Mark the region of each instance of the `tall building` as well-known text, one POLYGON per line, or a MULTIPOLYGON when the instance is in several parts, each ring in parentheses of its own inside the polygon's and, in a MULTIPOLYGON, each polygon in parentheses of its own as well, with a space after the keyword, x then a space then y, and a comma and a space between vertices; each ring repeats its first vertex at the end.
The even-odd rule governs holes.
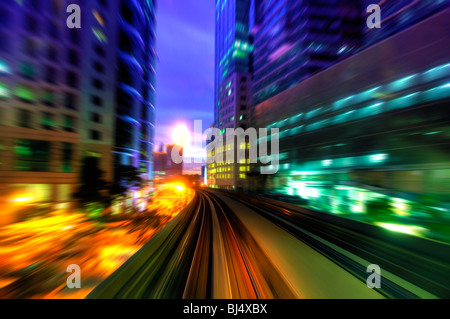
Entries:
POLYGON ((120 165, 133 166, 140 170, 145 181, 153 180, 153 159, 154 99, 155 65, 156 60, 155 41, 155 12, 156 1, 143 1, 118 0, 100 1, 85 1, 81 6, 83 27, 78 31, 81 35, 83 51, 86 55, 83 61, 82 110, 83 157, 91 156, 100 158, 101 169, 105 172, 105 179, 110 182, 116 182, 120 179, 115 168, 120 165))
POLYGON ((101 1, 85 1, 82 7, 84 27, 80 31, 83 35, 83 48, 87 55, 83 65, 83 156, 101 157, 101 168, 105 171, 107 180, 117 182, 120 178, 115 169, 120 165, 133 166, 140 170, 145 181, 153 180, 153 150, 155 75, 156 52, 155 47, 155 26, 156 0, 148 1, 117 0, 101 1))
POLYGON ((5 223, 25 214, 27 205, 33 205, 32 212, 37 207, 49 210, 51 203, 67 203, 71 201, 71 194, 75 191, 79 176, 79 156, 81 149, 81 111, 82 107, 81 88, 82 73, 81 64, 83 53, 78 32, 67 28, 65 8, 70 1, 17 1, 8 0, 0 2, 0 198, 0 223, 5 223))
POLYGON ((313 0, 309 1, 287 0, 277 0, 273 1, 255 1, 255 22, 252 32, 254 39, 254 63, 253 104, 257 105, 267 99, 299 83, 319 71, 323 70, 357 51, 361 47, 362 25, 362 15, 364 11, 359 1, 349 0, 313 0))
POLYGON ((47 1, 29 0, 18 1, 6 0, 0 3, 0 206, 16 212, 28 203, 48 208, 54 203, 66 203, 72 201, 72 195, 78 188, 81 158, 88 156, 98 157, 107 182, 119 179, 114 168, 120 165, 131 165, 139 169, 144 180, 151 181, 153 176, 154 87, 156 54, 155 49, 155 19, 156 1, 110 0, 106 1, 62 0, 47 1), (81 29, 69 29, 65 23, 69 14, 65 11, 69 4, 78 4, 81 9, 81 29))
MULTIPOLYGON (((114 144, 114 165, 130 165, 139 169, 145 181, 153 181, 153 148, 154 122, 155 66, 156 62, 155 35, 155 26, 156 0, 141 0, 137 1, 127 0, 117 1, 118 7, 111 8, 111 12, 118 12, 120 17, 116 19, 116 35, 119 46, 115 52, 117 56, 116 72, 117 80, 115 88, 115 121, 114 144)), ((116 174, 115 179, 119 178, 116 174)))
MULTIPOLYGON (((240 96, 237 96, 237 91, 241 88, 240 84, 247 85, 247 90, 242 90, 249 92, 249 84, 251 68, 251 55, 253 48, 252 42, 249 31, 250 25, 250 0, 218 0, 216 4, 215 57, 215 108, 214 127, 219 128, 225 126, 232 127, 235 122, 231 120, 232 117, 239 118, 240 104, 238 111, 234 106, 239 104, 236 98, 241 102, 240 96), (236 85, 236 79, 239 81, 236 85)), ((247 106, 250 97, 246 96, 242 101, 243 106, 247 106)))
POLYGON ((116 28, 118 23, 117 14, 117 1, 86 1, 81 5, 82 19, 82 28, 74 31, 79 33, 84 54, 82 61, 82 94, 81 98, 82 110, 81 115, 82 157, 96 157, 101 170, 105 172, 104 179, 109 182, 113 182, 113 159, 115 123, 115 94, 117 82, 117 54, 118 40, 116 28))
MULTIPOLYGON (((219 129, 224 135, 226 128, 248 128, 251 112, 251 73, 253 44, 250 33, 251 21, 251 0, 218 0, 216 4, 215 70, 215 106, 214 127, 219 129)), ((224 162, 208 165, 208 172, 211 187, 230 189, 238 188, 242 180, 246 178, 239 163, 228 163, 224 162)), ((218 151, 224 154, 227 150, 218 147, 218 151)), ((232 148, 240 147, 233 143, 232 148)), ((210 151, 208 156, 213 156, 210 151)))

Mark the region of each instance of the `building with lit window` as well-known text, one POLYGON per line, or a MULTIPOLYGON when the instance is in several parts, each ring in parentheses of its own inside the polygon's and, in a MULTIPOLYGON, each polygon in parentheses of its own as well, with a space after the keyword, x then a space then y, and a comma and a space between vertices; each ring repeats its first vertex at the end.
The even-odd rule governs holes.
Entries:
POLYGON ((420 201, 423 196, 429 196, 443 202, 450 202, 450 153, 450 119, 448 109, 450 101, 450 30, 447 25, 450 18, 450 9, 445 9, 414 26, 368 48, 258 105, 255 110, 255 122, 257 127, 280 128, 280 160, 279 171, 276 175, 256 176, 252 179, 252 188, 260 191, 281 193, 305 198, 313 206, 328 211, 361 213, 365 211, 365 203, 370 200, 386 196, 403 205, 409 201, 420 201))
MULTIPOLYGON (((252 53, 253 49, 252 38, 250 34, 252 9, 250 0, 218 0, 216 4, 215 69, 215 88, 214 127, 219 129, 223 135, 227 128, 241 128, 246 129, 249 125, 251 113, 251 79, 252 53)), ((230 163, 225 161, 221 163, 213 163, 208 166, 208 178, 210 187, 231 189, 239 188, 245 178, 245 172, 241 172, 241 163, 230 163)), ((234 143, 229 143, 228 151, 233 151, 239 146, 234 143)), ((208 157, 215 156, 215 151, 209 151, 208 157)), ((217 151, 225 154, 223 147, 218 147, 217 151)), ((208 144, 212 150, 214 144, 208 144)))
POLYGON ((0 223, 10 222, 27 215, 27 205, 33 205, 32 211, 39 211, 34 208, 50 209, 51 203, 59 203, 61 208, 66 206, 75 190, 79 176, 79 156, 81 149, 81 108, 82 52, 78 33, 67 28, 65 11, 68 1, 13 1, 0 1, 0 199, 0 223))
MULTIPOLYGON (((154 122, 155 66, 156 62, 155 31, 156 0, 122 0, 117 2, 118 6, 111 8, 112 15, 119 13, 120 17, 116 22, 115 28, 117 39, 117 47, 115 51, 117 56, 115 94, 114 166, 123 165, 133 166, 139 169, 144 180, 148 182, 153 180, 153 152, 154 122)), ((116 173, 115 180, 119 178, 116 173)))
POLYGON ((120 165, 133 166, 140 170, 145 181, 151 181, 153 177, 154 92, 156 52, 155 47, 155 21, 156 1, 143 1, 120 0, 100 1, 88 1, 82 5, 83 20, 84 26, 81 30, 84 51, 86 55, 83 65, 83 111, 82 116, 83 156, 92 156, 100 158, 101 168, 105 173, 105 178, 109 181, 119 181, 116 168, 120 165))
POLYGON ((82 20, 82 28, 76 31, 80 36, 80 44, 83 48, 82 71, 83 76, 82 80, 81 113, 82 157, 97 157, 100 168, 104 173, 103 178, 109 182, 113 182, 113 161, 115 114, 115 90, 117 78, 116 68, 110 66, 116 65, 117 55, 117 32, 115 28, 118 22, 114 16, 117 12, 117 1, 89 1, 81 4, 82 20))
POLYGON ((105 173, 104 178, 111 183, 116 177, 115 168, 121 165, 130 165, 139 169, 145 181, 151 181, 153 177, 154 86, 155 76, 155 1, 107 0, 84 1, 76 0, 54 0, 50 1, 28 0, 20 1, 6 0, 0 2, 0 205, 5 216, 18 216, 27 204, 49 208, 54 203, 61 203, 60 207, 66 206, 78 188, 81 158, 90 156, 99 158, 100 167, 105 173), (69 29, 66 24, 67 16, 66 9, 69 4, 78 4, 81 8, 81 29, 69 29))

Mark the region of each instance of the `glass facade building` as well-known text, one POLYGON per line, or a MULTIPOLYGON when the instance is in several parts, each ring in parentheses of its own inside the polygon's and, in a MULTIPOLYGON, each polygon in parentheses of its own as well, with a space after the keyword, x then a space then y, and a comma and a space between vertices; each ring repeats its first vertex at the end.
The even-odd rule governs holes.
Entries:
POLYGON ((108 1, 89 1, 82 4, 82 19, 84 26, 79 30, 82 46, 86 55, 83 60, 82 117, 83 156, 102 158, 99 162, 107 180, 111 182, 118 179, 115 168, 119 165, 132 165, 141 171, 144 180, 152 180, 153 164, 152 160, 154 120, 154 90, 156 54, 155 49, 155 21, 156 1, 143 1, 112 0, 108 1))
POLYGON ((66 0, 41 1, 37 0, 5 0, 0 2, 0 191, 0 208, 15 196, 37 204, 50 206, 56 203, 66 203, 72 201, 79 183, 81 158, 86 157, 100 158, 100 169, 105 172, 104 179, 112 183, 117 165, 131 165, 139 169, 145 181, 153 180, 154 89, 156 56, 155 45, 155 21, 156 1, 116 0, 66 0), (81 29, 69 29, 65 23, 69 15, 65 9, 71 4, 78 4, 81 9, 81 29))
POLYGON ((155 22, 156 1, 143 0, 139 1, 127 1, 121 0, 117 9, 120 14, 117 27, 118 45, 117 52, 118 62, 116 90, 115 127, 114 146, 115 156, 114 165, 130 165, 139 169, 145 180, 153 180, 153 149, 154 123, 155 65, 156 61, 155 36, 155 22))
MULTIPOLYGON (((216 5, 215 70, 215 92, 214 127, 219 129, 223 135, 227 128, 247 128, 249 124, 251 111, 251 96, 252 58, 253 46, 250 31, 252 20, 252 8, 250 0, 217 0, 216 5)), ((210 186, 231 189, 239 188, 242 180, 246 178, 245 173, 246 166, 242 167, 241 163, 216 163, 208 165, 208 182, 210 186)), ((239 146, 234 144, 226 149, 218 147, 217 151, 224 154, 228 151, 234 152, 239 146)), ((209 152, 208 157, 214 156, 209 152)))
POLYGON ((215 56, 215 113, 214 120, 215 127, 220 127, 221 110, 225 107, 220 103, 223 99, 224 91, 223 84, 227 85, 227 79, 236 72, 247 74, 251 71, 251 55, 253 47, 249 32, 250 14, 250 0, 216 0, 216 7, 215 56))
POLYGON ((252 32, 254 36, 254 65, 253 104, 257 105, 267 99, 299 83, 317 72, 326 68, 357 51, 361 46, 361 22, 363 9, 360 1, 342 0, 315 0, 311 1, 278 0, 274 1, 255 1, 255 22, 252 32))

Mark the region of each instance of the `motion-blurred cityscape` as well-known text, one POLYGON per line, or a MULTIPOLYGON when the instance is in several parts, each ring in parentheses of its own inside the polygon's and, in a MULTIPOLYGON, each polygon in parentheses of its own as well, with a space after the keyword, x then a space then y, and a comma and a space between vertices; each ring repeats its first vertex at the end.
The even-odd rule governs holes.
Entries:
POLYGON ((450 298, 450 8, 450 0, 215 0, 161 1, 147 0, 1 0, 0 5, 0 299, 147 298, 232 299, 369 298, 450 298), (248 133, 252 128, 269 130, 269 135, 256 140, 260 151, 265 146, 270 153, 251 161, 252 141, 227 137, 227 129, 240 129, 248 133), (197 52, 214 52, 206 62, 212 71, 205 84, 201 84, 202 71, 188 55, 191 48, 197 52), (211 137, 202 134, 199 146, 192 118, 221 133, 211 137), (68 287, 69 265, 78 265, 81 271, 81 288, 68 287), (369 265, 381 268, 381 287, 368 287, 369 265), (175 153, 186 158, 194 154, 203 162, 197 166, 174 160, 175 153), (169 13, 180 7, 182 23, 174 23, 169 13), (158 86, 159 63, 164 76, 170 83, 158 86), (196 85, 206 94, 201 106, 195 93, 196 85), (174 74, 185 67, 190 78, 174 74), (170 98, 178 98, 183 104, 169 103, 170 98), (204 20, 216 27, 206 31, 204 20))

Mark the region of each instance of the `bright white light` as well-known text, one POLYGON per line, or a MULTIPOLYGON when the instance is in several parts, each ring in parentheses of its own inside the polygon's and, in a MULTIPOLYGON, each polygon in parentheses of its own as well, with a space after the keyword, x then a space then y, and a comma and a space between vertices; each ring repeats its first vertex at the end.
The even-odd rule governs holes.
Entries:
POLYGON ((419 235, 421 230, 422 231, 427 229, 421 227, 415 226, 409 226, 393 224, 385 223, 377 223, 375 224, 379 226, 389 230, 392 231, 414 235, 419 235))
POLYGON ((388 158, 388 154, 374 154, 376 155, 372 155, 370 159, 371 159, 372 162, 383 162, 387 160, 388 158))
POLYGON ((177 124, 179 125, 176 125, 172 132, 172 135, 171 135, 173 143, 177 145, 184 146, 182 147, 189 145, 191 141, 191 134, 186 125, 182 124, 177 124))
POLYGON ((33 198, 29 197, 20 197, 22 198, 17 198, 10 200, 10 202, 15 203, 23 203, 32 202, 33 200, 33 198))
POLYGON ((322 163, 322 165, 327 167, 332 165, 333 161, 331 160, 323 160, 322 163))
POLYGON ((10 72, 10 70, 7 64, 4 62, 0 60, 0 74, 3 73, 9 74, 10 72))

